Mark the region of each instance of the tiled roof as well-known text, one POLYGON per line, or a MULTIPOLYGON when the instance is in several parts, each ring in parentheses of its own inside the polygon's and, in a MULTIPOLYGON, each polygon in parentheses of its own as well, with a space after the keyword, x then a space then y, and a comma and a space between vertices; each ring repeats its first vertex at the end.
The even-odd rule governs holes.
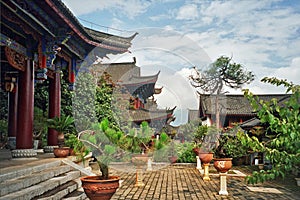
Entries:
POLYGON ((97 31, 86 27, 84 27, 84 30, 95 40, 104 44, 115 46, 117 46, 125 48, 129 48, 131 45, 131 40, 138 34, 136 33, 129 37, 122 37, 102 32, 97 31))
POLYGON ((138 85, 149 84, 153 83, 155 84, 158 78, 158 76, 160 72, 156 73, 158 74, 147 76, 137 76, 133 75, 127 80, 122 80, 122 85, 138 85))
POLYGON ((250 128, 261 124, 260 120, 258 118, 254 117, 255 118, 252 118, 244 122, 239 125, 241 128, 247 128, 251 127, 250 128))
POLYGON ((189 122, 199 119, 199 110, 190 110, 189 108, 188 113, 188 122, 189 122))
POLYGON ((165 109, 149 110, 143 109, 133 110, 129 110, 130 117, 134 120, 132 121, 143 121, 163 119, 166 120, 171 117, 172 117, 173 112, 175 108, 171 109, 165 109))
POLYGON ((82 26, 81 24, 65 4, 60 0, 49 0, 47 1, 50 6, 55 5, 54 9, 63 14, 68 20, 71 24, 69 24, 70 27, 75 28, 80 31, 79 36, 83 38, 87 38, 89 43, 95 46, 99 46, 113 50, 113 51, 126 52, 131 45, 131 42, 133 38, 138 34, 136 33, 129 37, 122 37, 90 29, 82 26))
MULTIPOLYGON (((242 95, 219 95, 218 97, 220 112, 220 114, 227 115, 252 115, 254 116, 255 114, 247 98, 246 98, 242 95)), ((216 100, 217 96, 215 95, 200 94, 200 115, 204 115, 202 117, 206 115, 215 114, 216 100)), ((265 101, 269 101, 274 98, 278 100, 278 102, 283 102, 291 95, 287 94, 266 94, 264 95, 257 95, 260 99, 265 101)))
POLYGON ((93 69, 99 69, 99 70, 107 72, 111 77, 112 81, 115 83, 120 82, 124 82, 122 81, 127 80, 132 76, 140 76, 140 68, 136 66, 135 62, 125 62, 121 63, 113 63, 97 64, 93 66, 93 69))

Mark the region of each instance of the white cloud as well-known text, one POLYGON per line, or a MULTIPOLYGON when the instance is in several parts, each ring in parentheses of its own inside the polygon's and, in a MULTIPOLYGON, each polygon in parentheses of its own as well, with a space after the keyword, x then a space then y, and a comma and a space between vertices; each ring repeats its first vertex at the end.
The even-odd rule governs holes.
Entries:
POLYGON ((290 65, 291 66, 286 67, 282 67, 282 68, 275 69, 274 74, 270 75, 281 79, 286 79, 289 81, 291 81, 296 84, 300 84, 300 57, 297 57, 293 59, 290 65))
POLYGON ((189 5, 185 5, 180 8, 179 7, 178 13, 176 17, 176 19, 181 20, 192 20, 197 19, 199 15, 198 14, 198 9, 196 4, 187 4, 189 5))
MULTIPOLYGON (((152 74, 156 73, 159 69, 167 69, 175 77, 176 71, 183 76, 191 66, 204 67, 222 55, 233 56, 234 61, 242 64, 245 68, 254 72, 257 79, 249 85, 244 86, 255 93, 283 93, 284 89, 260 82, 261 78, 266 76, 271 77, 273 76, 286 79, 295 83, 299 83, 300 71, 300 13, 295 5, 289 6, 283 1, 272 0, 268 1, 237 0, 219 1, 209 1, 193 0, 179 8, 167 8, 159 13, 150 13, 160 2, 151 3, 150 1, 134 0, 121 1, 117 0, 99 2, 90 0, 85 0, 85 6, 79 1, 63 0, 70 3, 71 8, 77 15, 107 9, 114 13, 118 12, 131 18, 143 13, 158 24, 162 24, 162 29, 149 28, 141 30, 135 30, 140 33, 133 41, 132 54, 127 54, 112 56, 110 61, 131 61, 134 55, 137 59, 138 65, 142 67, 142 71, 152 74)), ((171 91, 178 91, 168 84, 174 85, 184 92, 184 88, 177 84, 171 76, 160 74, 160 82, 166 84, 165 92, 169 91, 169 93, 173 98, 161 95, 159 102, 164 106, 172 107, 173 101, 183 105, 177 98, 182 98, 188 104, 192 105, 189 99, 185 99, 186 95, 174 96, 171 91)), ((115 20, 112 26, 124 29, 124 25, 120 20, 115 20)), ((148 21, 141 18, 135 18, 141 24, 148 21)), ((228 90, 232 93, 240 93, 237 91, 228 90)))
POLYGON ((150 4, 152 4, 148 1, 138 0, 111 0, 107 1, 87 0, 83 1, 85 2, 80 1, 68 0, 63 0, 64 4, 77 16, 103 10, 108 9, 113 13, 116 15, 120 14, 120 13, 126 16, 131 19, 140 14, 145 12, 150 4))

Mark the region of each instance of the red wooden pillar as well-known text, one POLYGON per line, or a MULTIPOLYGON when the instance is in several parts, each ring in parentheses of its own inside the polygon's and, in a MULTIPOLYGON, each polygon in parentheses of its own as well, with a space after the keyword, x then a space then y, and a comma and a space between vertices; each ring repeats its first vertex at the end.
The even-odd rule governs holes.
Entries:
POLYGON ((33 127, 33 123, 34 101, 34 82, 33 67, 33 63, 29 58, 27 61, 27 65, 25 69, 25 71, 20 71, 19 75, 19 79, 18 88, 20 89, 18 93, 18 110, 17 125, 16 144, 16 148, 19 149, 32 149, 33 147, 33 133, 32 135, 33 127))
POLYGON ((8 95, 8 135, 10 148, 14 149, 16 148, 16 144, 17 126, 17 121, 18 111, 17 113, 18 105, 18 88, 16 83, 15 86, 15 87, 13 92, 9 92, 8 95))
MULTIPOLYGON (((61 90, 60 73, 59 71, 55 71, 54 74, 54 78, 52 79, 50 79, 49 90, 49 118, 52 118, 58 116, 59 118, 60 114, 61 104, 60 105, 61 97, 61 90)), ((57 137, 58 133, 57 131, 53 129, 49 129, 48 132, 48 139, 47 139, 49 147, 50 146, 57 146, 58 144, 57 137)))

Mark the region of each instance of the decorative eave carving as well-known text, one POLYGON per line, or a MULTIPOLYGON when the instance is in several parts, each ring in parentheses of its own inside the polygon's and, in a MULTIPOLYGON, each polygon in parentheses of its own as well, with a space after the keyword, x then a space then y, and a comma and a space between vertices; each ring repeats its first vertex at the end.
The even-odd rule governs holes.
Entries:
POLYGON ((26 63, 26 59, 25 55, 23 55, 10 48, 6 46, 5 49, 5 54, 9 64, 13 67, 19 70, 24 71, 25 71, 26 63))

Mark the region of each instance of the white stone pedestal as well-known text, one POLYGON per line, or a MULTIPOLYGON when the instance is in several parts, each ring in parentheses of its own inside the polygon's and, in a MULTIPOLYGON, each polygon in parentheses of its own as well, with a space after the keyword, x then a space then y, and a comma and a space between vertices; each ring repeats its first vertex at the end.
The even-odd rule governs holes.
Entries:
POLYGON ((197 163, 197 167, 195 167, 199 170, 202 169, 200 157, 199 159, 199 156, 196 156, 197 163))
POLYGON ((145 170, 149 171, 152 171, 153 170, 152 165, 152 160, 150 157, 147 162, 147 169, 145 170))
POLYGON ((204 165, 203 163, 204 169, 204 173, 203 180, 206 181, 210 181, 209 172, 209 163, 205 163, 204 165))
POLYGON ((227 176, 227 172, 225 173, 219 173, 220 177, 220 188, 219 195, 228 195, 227 188, 227 182, 226 178, 227 176))
POLYGON ((136 171, 136 181, 135 185, 136 187, 140 187, 145 186, 144 182, 143 181, 143 173, 141 168, 137 168, 136 171))

